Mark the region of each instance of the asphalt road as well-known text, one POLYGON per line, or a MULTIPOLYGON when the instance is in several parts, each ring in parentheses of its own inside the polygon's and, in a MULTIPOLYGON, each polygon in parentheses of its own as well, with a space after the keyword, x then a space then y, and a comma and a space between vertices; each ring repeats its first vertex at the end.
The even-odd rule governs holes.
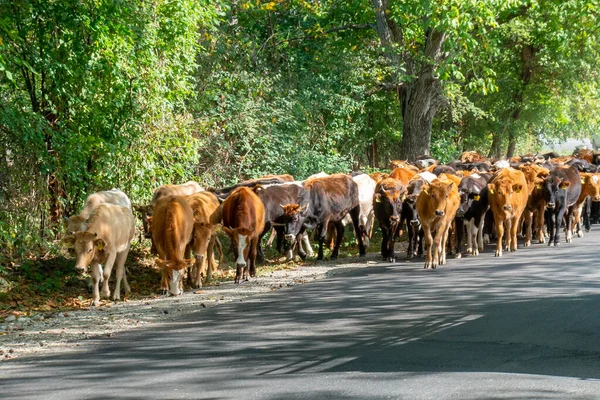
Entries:
POLYGON ((540 244, 495 258, 490 248, 480 256, 453 260, 434 271, 422 270, 422 261, 374 266, 235 303, 226 304, 189 315, 175 322, 89 342, 78 351, 59 355, 23 358, 0 364, 0 398, 71 399, 287 399, 600 399, 600 227, 596 225, 590 234, 554 249, 540 244))

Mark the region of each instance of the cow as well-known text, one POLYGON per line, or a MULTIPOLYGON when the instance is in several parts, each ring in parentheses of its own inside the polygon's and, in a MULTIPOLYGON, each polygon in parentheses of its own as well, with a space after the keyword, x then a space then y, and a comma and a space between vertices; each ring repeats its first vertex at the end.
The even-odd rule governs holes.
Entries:
POLYGON ((408 182, 407 191, 407 197, 403 200, 400 225, 400 230, 405 224, 408 232, 408 239, 407 258, 410 259, 415 256, 422 255, 422 237, 423 233, 421 228, 421 224, 416 207, 416 200, 423 186, 431 182, 438 177, 430 172, 425 171, 417 174, 408 182))
POLYGON ((155 262, 161 271, 161 288, 164 293, 168 292, 173 295, 180 295, 183 284, 182 279, 186 268, 194 266, 196 259, 190 259, 194 228, 194 212, 185 196, 169 196, 160 198, 154 208, 153 214, 149 219, 152 229, 152 239, 157 251, 158 257, 155 262))
POLYGON ((285 229, 286 239, 292 241, 306 229, 316 229, 319 240, 318 260, 323 260, 323 246, 325 241, 329 222, 333 222, 337 231, 337 236, 334 248, 331 255, 331 259, 337 259, 344 232, 344 228, 341 221, 346 214, 350 213, 355 231, 359 246, 359 250, 361 257, 366 254, 362 238, 364 229, 360 224, 360 207, 358 185, 348 176, 344 174, 336 174, 327 177, 312 179, 305 181, 297 204, 293 204, 285 206, 285 229))
POLYGON ((400 226, 400 217, 402 213, 402 203, 405 199, 406 195, 406 189, 399 180, 388 178, 379 182, 376 186, 373 197, 373 210, 383 235, 381 247, 381 252, 383 259, 392 262, 396 261, 394 249, 394 242, 396 234, 400 226))
POLYGON ((378 183, 382 180, 389 177, 389 174, 387 173, 379 172, 375 172, 368 175, 376 182, 377 183, 378 183))
MULTIPOLYGON (((154 191, 152 199, 149 205, 138 205, 134 206, 135 210, 140 213, 142 220, 144 235, 147 239, 152 239, 151 227, 148 222, 148 217, 153 216, 153 211, 156 205, 161 199, 172 196, 186 196, 205 190, 197 182, 191 181, 185 182, 187 183, 177 185, 171 184, 163 185, 159 187, 154 191)), ((157 253, 153 242, 151 253, 157 253)))
POLYGON ((257 250, 259 238, 264 229, 265 223, 265 212, 263 204, 261 200, 254 192, 251 188, 242 186, 232 191, 222 205, 223 231, 230 237, 236 262, 236 272, 235 283, 238 284, 243 280, 248 281, 248 274, 252 277, 256 277, 256 262, 257 250))
POLYGON ((406 160, 391 160, 389 166, 390 171, 392 171, 397 168, 405 168, 411 170, 416 173, 420 170, 417 166, 410 163, 406 160))
MULTIPOLYGON (((281 184, 269 185, 259 185, 254 188, 254 191, 262 201, 264 208, 264 216, 265 226, 263 231, 260 236, 258 248, 258 257, 262 258, 261 242, 263 237, 273 228, 275 229, 277 241, 277 249, 281 254, 284 241, 284 227, 281 218, 284 214, 283 206, 290 204, 297 203, 301 189, 301 183, 293 182, 281 184)), ((298 250, 301 258, 305 258, 307 254, 302 247, 303 241, 309 256, 314 255, 307 235, 301 235, 297 240, 298 250)), ((293 259, 293 248, 296 243, 292 243, 287 250, 286 261, 293 259)))
POLYGON ((467 236, 467 247, 466 252, 469 254, 478 255, 480 250, 483 250, 483 242, 482 233, 484 217, 483 216, 487 209, 487 196, 482 202, 481 193, 489 181, 489 177, 476 173, 465 177, 461 180, 458 186, 458 191, 460 198, 460 204, 455 217, 457 242, 456 255, 457 259, 461 257, 463 237, 463 226, 466 226, 467 236))
POLYGON ((390 173, 389 177, 395 179, 399 180, 405 186, 407 185, 411 178, 412 178, 418 173, 414 171, 406 168, 401 167, 395 169, 390 173))
POLYGON ((262 185, 281 184, 294 181, 294 176, 287 174, 281 175, 268 175, 254 179, 247 180, 239 182, 231 186, 223 188, 218 189, 210 188, 209 190, 215 193, 220 200, 223 201, 236 189, 240 187, 254 188, 258 185, 262 185))
POLYGON ((438 265, 442 265, 446 263, 446 245, 450 226, 458 209, 460 203, 460 199, 455 182, 445 177, 441 177, 428 184, 423 186, 419 195, 416 201, 416 209, 419 215, 423 229, 426 251, 425 269, 435 269, 438 265))
POLYGON ((120 300, 120 285, 122 279, 125 290, 125 297, 131 292, 128 282, 124 266, 133 236, 135 232, 135 219, 130 208, 111 204, 101 204, 90 213, 85 230, 76 232, 72 235, 65 236, 64 240, 67 245, 74 247, 76 255, 76 263, 75 268, 80 271, 85 271, 90 264, 92 268, 93 294, 92 306, 98 306, 100 301, 99 283, 103 281, 102 296, 106 298, 110 297, 110 291, 108 285, 113 266, 116 262, 116 283, 112 296, 113 300, 120 300), (103 269, 101 263, 105 264, 103 269))
POLYGON ((461 154, 460 161, 463 163, 473 163, 482 161, 483 159, 481 155, 474 151, 466 151, 461 154))
POLYGON ((516 251, 517 247, 517 233, 519 229, 519 222, 522 214, 527 204, 528 194, 528 188, 523 172, 516 170, 511 167, 507 167, 497 171, 488 184, 488 197, 491 210, 494 218, 494 222, 496 230, 497 242, 495 256, 500 257, 503 251, 502 242, 504 235, 506 229, 507 232, 507 250, 516 251))
POLYGON ((543 182, 550 173, 548 169, 536 164, 524 164, 518 167, 524 174, 528 189, 528 198, 526 207, 522 215, 525 227, 525 247, 530 246, 533 234, 532 224, 535 220, 535 229, 539 243, 544 243, 545 239, 543 231, 545 210, 546 206, 542 190, 543 182))
POLYGON ((576 232, 579 237, 583 237, 583 233, 581 227, 581 216, 584 215, 584 219, 586 223, 586 231, 589 231, 589 217, 591 205, 589 204, 588 199, 592 202, 600 202, 600 174, 594 173, 595 174, 581 173, 581 181, 582 187, 580 195, 575 204, 573 216, 574 216, 573 225, 577 230, 576 232))
POLYGON ((84 231, 87 226, 87 220, 95 209, 102 204, 113 204, 131 209, 132 208, 130 200, 125 193, 117 189, 113 189, 106 191, 102 191, 92 194, 87 197, 83 208, 79 215, 68 217, 66 224, 67 233, 71 234, 78 231, 84 231))
POLYGON ((548 213, 547 218, 547 223, 549 238, 548 246, 558 246, 560 239, 559 230, 564 217, 566 220, 566 242, 570 244, 572 237, 572 232, 571 227, 573 211, 574 206, 581 193, 581 178, 578 171, 573 165, 569 167, 558 167, 552 170, 543 183, 543 193, 548 213))
POLYGON ((189 277, 193 288, 201 288, 203 275, 208 280, 212 280, 212 273, 216 271, 216 264, 214 256, 214 247, 218 240, 217 233, 221 227, 221 206, 219 200, 213 193, 206 191, 202 191, 191 195, 185 196, 186 201, 189 203, 193 213, 193 236, 192 249, 195 258, 195 262, 189 277))

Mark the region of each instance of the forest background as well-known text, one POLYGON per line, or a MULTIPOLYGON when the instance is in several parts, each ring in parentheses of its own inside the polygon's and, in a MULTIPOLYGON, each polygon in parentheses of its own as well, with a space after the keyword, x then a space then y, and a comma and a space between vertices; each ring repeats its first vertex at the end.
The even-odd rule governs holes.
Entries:
POLYGON ((158 185, 196 180, 206 187, 227 185, 239 180, 268 174, 289 173, 300 179, 318 171, 333 172, 386 168, 389 159, 411 159, 420 154, 430 154, 444 162, 453 159, 465 149, 496 157, 536 151, 547 140, 592 136, 598 132, 600 97, 598 69, 600 6, 597 1, 357 0, 0 0, 0 273, 16 260, 58 252, 63 218, 79 211, 87 194, 116 187, 128 194, 134 203, 147 202, 158 185))

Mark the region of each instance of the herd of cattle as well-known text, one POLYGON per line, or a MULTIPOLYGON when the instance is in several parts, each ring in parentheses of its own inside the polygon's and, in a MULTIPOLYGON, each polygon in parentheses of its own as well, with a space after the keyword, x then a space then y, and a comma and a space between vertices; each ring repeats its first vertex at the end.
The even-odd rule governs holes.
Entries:
POLYGON ((425 155, 412 162, 395 160, 390 163, 390 173, 318 174, 297 182, 291 175, 272 175, 242 182, 227 188, 205 190, 196 182, 162 186, 156 190, 149 205, 132 207, 129 198, 119 190, 102 191, 89 196, 81 213, 68 219, 65 243, 76 250, 76 269, 85 270, 90 266, 94 286, 92 305, 100 302, 100 282, 103 297, 110 297, 108 283, 112 269, 116 264, 116 283, 112 298, 119 300, 121 280, 127 295, 130 291, 124 265, 135 230, 134 209, 141 214, 145 235, 152 240, 152 252, 158 256, 156 263, 161 271, 161 288, 176 296, 182 291, 185 272, 192 287, 201 287, 203 278, 209 279, 216 269, 215 250, 223 254, 218 234, 221 230, 229 236, 237 270, 234 283, 256 276, 256 259, 262 257, 261 243, 263 236, 272 231, 270 242, 277 237, 277 249, 286 251, 290 260, 295 249, 302 258, 312 254, 308 233, 313 230, 318 241, 318 259, 323 259, 323 246, 330 246, 332 259, 337 258, 346 225, 351 224, 362 257, 372 235, 373 223, 377 219, 383 235, 381 253, 385 260, 395 262, 394 241, 406 230, 408 237, 407 258, 425 253, 425 269, 445 264, 448 250, 460 258, 466 237, 466 253, 475 256, 482 252, 486 235, 496 236, 496 256, 502 256, 503 249, 516 251, 518 234, 524 233, 525 246, 529 246, 534 235, 541 244, 545 242, 545 221, 549 245, 559 245, 561 227, 564 222, 566 243, 571 243, 573 232, 582 237, 582 224, 589 231, 593 202, 600 202, 600 175, 597 171, 597 155, 585 149, 563 158, 553 153, 542 156, 523 156, 495 162, 485 159, 475 152, 464 152, 459 160, 443 165, 425 155))

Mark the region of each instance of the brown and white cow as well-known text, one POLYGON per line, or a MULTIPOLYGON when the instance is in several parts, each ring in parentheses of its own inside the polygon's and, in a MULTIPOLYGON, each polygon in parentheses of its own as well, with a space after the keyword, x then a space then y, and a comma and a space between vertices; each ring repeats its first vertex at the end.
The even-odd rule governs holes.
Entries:
POLYGON ((156 263, 161 270, 161 289, 169 292, 173 295, 179 295, 183 286, 182 278, 185 272, 186 268, 194 265, 195 260, 190 258, 191 248, 191 243, 193 239, 194 219, 192 208, 184 196, 169 196, 159 199, 154 208, 153 216, 151 217, 152 237, 158 256, 156 263))
POLYGON ((112 298, 114 300, 120 300, 120 284, 122 279, 125 289, 125 297, 131 292, 128 284, 124 265, 135 230, 135 220, 130 208, 109 204, 101 204, 93 210, 87 221, 86 229, 65 237, 64 242, 69 246, 74 246, 76 255, 76 263, 75 268, 80 271, 85 271, 90 264, 92 268, 93 294, 92 305, 97 306, 100 300, 99 283, 103 281, 102 296, 107 298, 111 295, 108 285, 113 266, 116 262, 116 283, 112 298), (105 264, 103 269, 101 263, 105 264))
POLYGON ((202 277, 204 276, 208 280, 212 279, 212 273, 216 271, 216 264, 214 256, 214 248, 217 241, 217 233, 221 227, 221 206, 217 197, 212 193, 207 191, 203 191, 184 197, 192 208, 194 221, 192 249, 196 261, 191 271, 190 278, 193 287, 198 288, 202 287, 202 277))
POLYGON ((488 185, 488 196, 490 207, 493 213, 497 237, 497 243, 495 256, 502 256, 502 241, 506 230, 507 232, 507 249, 511 251, 516 251, 517 247, 517 233, 519 229, 519 222, 522 214, 527 204, 528 196, 528 188, 523 172, 508 167, 502 169, 495 174, 488 185))
POLYGON ((416 201, 416 209, 419 215, 424 233, 426 252, 425 268, 435 268, 446 263, 446 245, 448 237, 448 233, 451 224, 454 219, 460 203, 460 196, 459 196, 456 183, 443 177, 434 180, 432 183, 422 186, 421 191, 416 201))
POLYGON ((222 205, 223 231, 230 237, 236 261, 236 272, 235 283, 239 284, 241 280, 248 280, 248 274, 254 278, 256 274, 256 260, 259 237, 264 228, 264 207, 262 201, 254 192, 251 188, 243 187, 239 187, 230 193, 222 205))
POLYGON ((106 191, 102 191, 92 194, 87 197, 83 208, 79 215, 72 216, 67 219, 66 225, 66 229, 69 234, 79 231, 84 231, 87 226, 87 221, 95 209, 102 204, 110 204, 125 207, 131 209, 131 202, 127 195, 121 191, 113 188, 113 189, 106 191))

